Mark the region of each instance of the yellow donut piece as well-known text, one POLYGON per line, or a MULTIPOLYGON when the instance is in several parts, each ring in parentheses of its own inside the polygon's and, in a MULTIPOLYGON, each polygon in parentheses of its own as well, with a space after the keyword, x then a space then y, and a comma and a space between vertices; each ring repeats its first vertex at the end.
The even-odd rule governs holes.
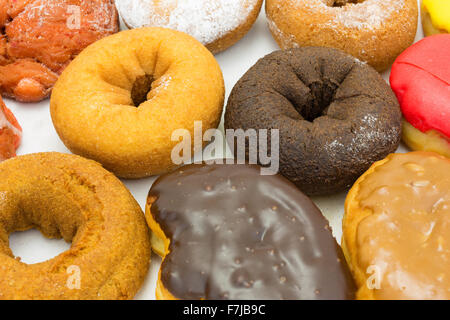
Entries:
POLYGON ((171 152, 180 141, 172 141, 172 135, 175 130, 182 129, 189 131, 192 143, 194 136, 194 121, 201 121, 203 133, 210 128, 217 128, 221 117, 224 99, 224 80, 219 66, 213 55, 199 42, 185 33, 162 28, 142 28, 121 32, 103 39, 86 48, 63 72, 52 93, 50 110, 54 126, 62 141, 72 152, 100 162, 106 168, 122 178, 139 178, 163 173, 176 167, 171 158, 171 152))
POLYGON ((423 0, 422 5, 422 21, 426 36, 439 33, 450 33, 450 0, 423 0))

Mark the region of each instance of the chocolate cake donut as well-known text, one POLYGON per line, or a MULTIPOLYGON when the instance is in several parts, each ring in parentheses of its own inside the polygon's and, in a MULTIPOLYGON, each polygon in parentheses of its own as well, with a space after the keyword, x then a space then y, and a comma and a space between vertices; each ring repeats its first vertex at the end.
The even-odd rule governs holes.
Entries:
MULTIPOLYGON (((356 179, 376 161, 382 159, 397 149, 401 134, 401 112, 395 96, 387 84, 373 68, 346 54, 335 49, 314 47, 306 47, 282 51, 277 51, 259 60, 238 82, 233 89, 229 98, 225 116, 225 129, 278 129, 280 140, 279 147, 280 173, 296 184, 302 191, 309 195, 321 195, 335 193, 350 187, 356 179)), ((248 142, 245 147, 248 156, 249 147, 248 142)))
POLYGON ((172 173, 161 176, 150 189, 146 210, 146 218, 153 233, 151 241, 153 249, 163 257, 156 293, 157 299, 350 299, 354 297, 355 287, 340 248, 333 237, 328 223, 314 203, 281 175, 265 176, 260 174, 260 167, 255 165, 195 164, 182 167, 172 173))

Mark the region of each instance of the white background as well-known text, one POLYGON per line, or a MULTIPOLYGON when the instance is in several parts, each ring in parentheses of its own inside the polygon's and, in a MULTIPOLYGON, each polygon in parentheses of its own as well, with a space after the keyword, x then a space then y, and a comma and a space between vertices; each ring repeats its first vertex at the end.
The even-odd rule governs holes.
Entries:
MULTIPOLYGON (((267 26, 265 13, 263 8, 257 21, 250 32, 237 44, 216 56, 224 73, 227 97, 234 85, 239 79, 258 59, 279 48, 272 38, 267 26)), ((70 153, 57 136, 50 117, 48 99, 40 103, 30 104, 19 103, 5 98, 5 103, 13 112, 23 128, 23 142, 18 151, 19 155, 38 152, 51 151, 70 153)), ((36 229, 24 232, 16 232, 10 236, 10 245, 15 255, 21 257, 24 263, 34 263, 44 261, 51 258, 68 249, 70 245, 61 240, 53 240, 45 239, 36 229)), ((339 243, 342 234, 341 223, 346 192, 332 196, 322 197, 313 199, 330 222, 335 236, 339 243)), ((149 273, 141 291, 137 294, 136 299, 154 299, 156 281, 161 259, 153 254, 149 273)), ((138 180, 123 180, 136 199, 144 209, 147 194, 155 178, 149 178, 138 180)), ((423 38, 423 34, 420 21, 416 41, 423 38)), ((386 72, 382 75, 387 82, 390 72, 386 72)), ((399 152, 406 151, 405 147, 401 146, 399 152)), ((223 122, 219 127, 223 129, 223 122)))

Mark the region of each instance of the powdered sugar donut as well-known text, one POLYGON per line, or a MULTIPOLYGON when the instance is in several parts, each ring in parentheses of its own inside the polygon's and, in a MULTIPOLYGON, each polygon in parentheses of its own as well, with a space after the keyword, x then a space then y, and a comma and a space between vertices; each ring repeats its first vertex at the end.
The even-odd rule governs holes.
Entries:
POLYGON ((130 28, 137 28, 146 26, 151 27, 163 27, 173 29, 184 32, 192 36, 198 40, 214 53, 217 53, 226 49, 231 46, 239 40, 248 32, 255 21, 260 11, 263 0, 145 0, 116 0, 116 5, 125 24, 130 28))
POLYGON ((418 20, 418 9, 417 0, 266 0, 266 10, 270 29, 277 43, 284 49, 301 46, 322 46, 340 49, 371 65, 378 71, 385 71, 399 54, 412 44, 415 37, 418 20))

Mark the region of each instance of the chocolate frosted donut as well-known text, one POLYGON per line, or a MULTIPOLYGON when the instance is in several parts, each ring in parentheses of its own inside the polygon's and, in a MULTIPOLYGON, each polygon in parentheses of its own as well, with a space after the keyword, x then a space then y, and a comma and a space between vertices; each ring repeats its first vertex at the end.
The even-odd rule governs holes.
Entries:
MULTIPOLYGON (((319 195, 335 193, 350 187, 354 181, 376 161, 395 151, 399 145, 401 130, 401 112, 395 96, 387 84, 373 68, 346 54, 335 49, 314 47, 306 47, 272 53, 258 61, 238 82, 232 91, 228 101, 225 117, 225 129, 278 129, 280 137, 280 173, 296 184, 302 191, 310 195, 319 195)), ((246 145, 247 155, 250 148, 246 145)))
POLYGON ((146 218, 153 232, 152 247, 163 259, 157 290, 157 299, 342 299, 353 298, 355 289, 341 250, 332 235, 328 223, 314 203, 281 175, 267 176, 260 175, 260 167, 253 165, 215 165, 188 165, 159 178, 152 187, 149 194, 146 211, 146 218))

